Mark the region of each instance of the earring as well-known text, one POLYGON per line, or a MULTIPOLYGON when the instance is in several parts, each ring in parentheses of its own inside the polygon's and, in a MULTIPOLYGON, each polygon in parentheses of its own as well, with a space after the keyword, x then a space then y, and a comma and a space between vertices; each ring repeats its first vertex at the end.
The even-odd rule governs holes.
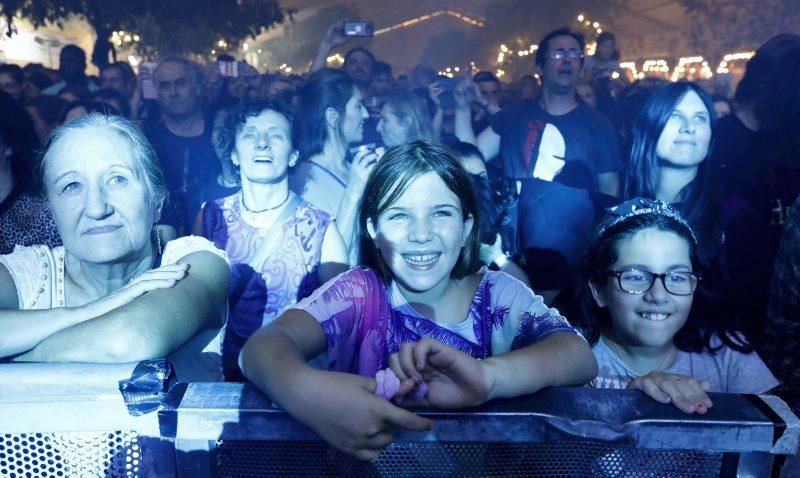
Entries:
POLYGON ((156 240, 158 254, 159 256, 163 254, 162 234, 161 230, 156 226, 154 226, 153 230, 156 240))

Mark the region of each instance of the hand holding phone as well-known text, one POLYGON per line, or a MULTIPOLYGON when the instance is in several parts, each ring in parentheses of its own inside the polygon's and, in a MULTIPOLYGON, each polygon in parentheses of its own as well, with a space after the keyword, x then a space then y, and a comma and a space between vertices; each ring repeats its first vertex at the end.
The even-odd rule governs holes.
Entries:
POLYGON ((372 37, 374 32, 374 26, 372 21, 345 21, 343 24, 343 32, 346 37, 372 37))
POLYGON ((342 45, 347 42, 348 38, 344 34, 342 23, 338 22, 330 26, 327 30, 325 35, 323 39, 323 45, 327 45, 330 49, 331 48, 342 45))

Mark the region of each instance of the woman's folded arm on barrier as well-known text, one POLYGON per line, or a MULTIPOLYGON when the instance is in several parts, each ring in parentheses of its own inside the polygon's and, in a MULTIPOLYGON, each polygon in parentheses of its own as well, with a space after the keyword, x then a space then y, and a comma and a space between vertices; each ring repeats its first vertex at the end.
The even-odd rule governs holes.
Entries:
MULTIPOLYGON (((309 426, 327 442, 344 451, 364 460, 376 459, 393 438, 392 430, 396 426, 420 431, 430 429, 432 423, 375 395, 376 383, 374 379, 352 374, 315 370, 305 362, 326 350, 326 338, 321 325, 308 312, 290 308, 280 318, 255 333, 244 346, 240 358, 241 367, 246 377, 295 418, 309 426)), ((415 384, 408 379, 401 386, 401 394, 407 393, 415 384)))
POLYGON ((34 347, 51 334, 89 319, 89 315, 80 310, 69 308, 64 308, 41 310, 18 310, 19 304, 16 286, 8 270, 4 265, 0 264, 0 357, 7 357, 27 351, 34 347))
MULTIPOLYGON (((27 353, 17 358, 16 361, 62 361, 111 363, 128 362, 166 356, 199 331, 206 328, 221 327, 225 312, 227 288, 230 277, 230 269, 223 259, 209 252, 200 251, 189 254, 178 261, 179 266, 167 266, 144 273, 141 277, 163 270, 167 271, 149 280, 138 280, 114 293, 83 306, 68 309, 63 313, 74 313, 81 319, 49 335, 27 353)), ((42 313, 59 313, 59 309, 53 309, 42 313)), ((40 311, 18 311, 27 314, 32 314, 40 311)))
POLYGON ((152 290, 170 287, 185 276, 188 265, 174 264, 148 271, 110 295, 80 307, 62 307, 51 309, 17 310, 19 306, 16 285, 5 266, 0 265, 0 331, 4 340, 0 341, 0 356, 8 356, 31 350, 47 337, 59 331, 101 315, 134 299, 152 290))
POLYGON ((496 398, 509 398, 532 393, 547 387, 558 386, 581 385, 592 379, 597 374, 597 363, 585 340, 575 334, 565 333, 554 333, 539 342, 508 353, 478 360, 458 350, 433 339, 424 339, 415 343, 404 343, 398 352, 390 357, 391 368, 401 380, 414 379, 417 383, 426 382, 427 394, 420 401, 420 405, 447 408, 455 408, 476 406, 496 398), (561 367, 547 366, 557 362, 561 367))

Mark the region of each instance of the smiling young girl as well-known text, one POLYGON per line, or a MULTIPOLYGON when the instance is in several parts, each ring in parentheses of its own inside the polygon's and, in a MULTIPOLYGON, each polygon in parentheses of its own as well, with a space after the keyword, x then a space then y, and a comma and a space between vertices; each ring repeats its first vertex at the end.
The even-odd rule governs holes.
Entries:
POLYGON ((709 308, 693 307, 694 296, 703 294, 697 239, 686 221, 672 208, 663 202, 637 198, 614 207, 595 231, 584 260, 581 291, 583 311, 576 320, 591 344, 599 365, 599 374, 592 382, 594 387, 639 389, 658 401, 673 404, 687 413, 705 413, 712 403, 705 392, 763 393, 777 386, 778 382, 741 335, 731 330, 724 316, 716 315, 709 308))
POLYGON ((506 274, 478 268, 477 208, 468 175, 443 145, 420 141, 391 148, 370 176, 364 191, 358 222, 362 265, 334 278, 267 327, 252 335, 240 356, 245 375, 297 419, 305 423, 331 444, 363 459, 374 459, 392 440, 392 429, 395 425, 418 430, 430 429, 431 422, 376 396, 376 391, 386 398, 398 398, 413 392, 421 405, 449 408, 475 406, 495 398, 527 394, 549 386, 583 384, 593 377, 597 367, 586 343, 555 309, 549 309, 528 288, 506 274), (386 393, 383 377, 388 366, 400 380, 395 393, 386 393), (328 371, 314 370, 305 361, 328 351, 328 371))

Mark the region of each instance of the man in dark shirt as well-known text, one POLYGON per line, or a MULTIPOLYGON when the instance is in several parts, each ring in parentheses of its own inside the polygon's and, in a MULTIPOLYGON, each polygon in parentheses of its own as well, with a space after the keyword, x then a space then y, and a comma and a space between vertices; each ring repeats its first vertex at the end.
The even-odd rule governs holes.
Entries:
POLYGON ((170 194, 162 215, 161 222, 175 227, 178 236, 190 233, 196 215, 205 199, 202 192, 205 184, 218 173, 219 164, 211 143, 211 125, 207 125, 202 109, 202 76, 198 67, 188 60, 176 57, 168 57, 161 61, 153 75, 158 94, 158 104, 161 114, 161 123, 144 131, 160 160, 170 194))
POLYGON ((580 36, 566 29, 560 29, 546 35, 540 43, 536 58, 536 65, 542 78, 542 93, 536 100, 518 103, 493 115, 490 120, 490 126, 476 136, 471 127, 468 108, 458 107, 456 117, 456 135, 463 141, 477 145, 487 160, 500 156, 504 167, 505 175, 511 179, 539 178, 545 181, 553 181, 570 161, 581 161, 592 174, 591 184, 583 184, 583 189, 596 190, 616 197, 619 187, 619 171, 621 167, 614 130, 609 121, 590 108, 577 102, 574 90, 580 78, 584 44, 580 36))
POLYGON ((592 220, 593 207, 589 192, 613 196, 618 194, 621 164, 615 133, 609 121, 599 113, 577 101, 575 89, 580 77, 585 43, 580 35, 565 28, 548 33, 540 42, 536 57, 536 67, 542 79, 542 92, 535 100, 518 103, 502 110, 491 117, 489 126, 476 137, 472 129, 469 111, 470 95, 480 96, 474 86, 464 82, 456 88, 456 135, 463 141, 476 144, 488 161, 499 155, 506 178, 517 181, 517 191, 521 192, 519 221, 517 227, 518 249, 526 255, 527 269, 534 289, 550 298, 569 281, 569 268, 576 260, 581 240, 592 220), (525 214, 535 210, 537 214, 525 214))
POLYGON ((87 88, 92 92, 99 90, 99 87, 89 80, 85 73, 86 65, 86 56, 84 51, 76 45, 68 44, 63 47, 59 55, 59 72, 62 78, 61 81, 42 90, 42 94, 51 95, 58 95, 61 90, 68 86, 83 88, 87 88))

